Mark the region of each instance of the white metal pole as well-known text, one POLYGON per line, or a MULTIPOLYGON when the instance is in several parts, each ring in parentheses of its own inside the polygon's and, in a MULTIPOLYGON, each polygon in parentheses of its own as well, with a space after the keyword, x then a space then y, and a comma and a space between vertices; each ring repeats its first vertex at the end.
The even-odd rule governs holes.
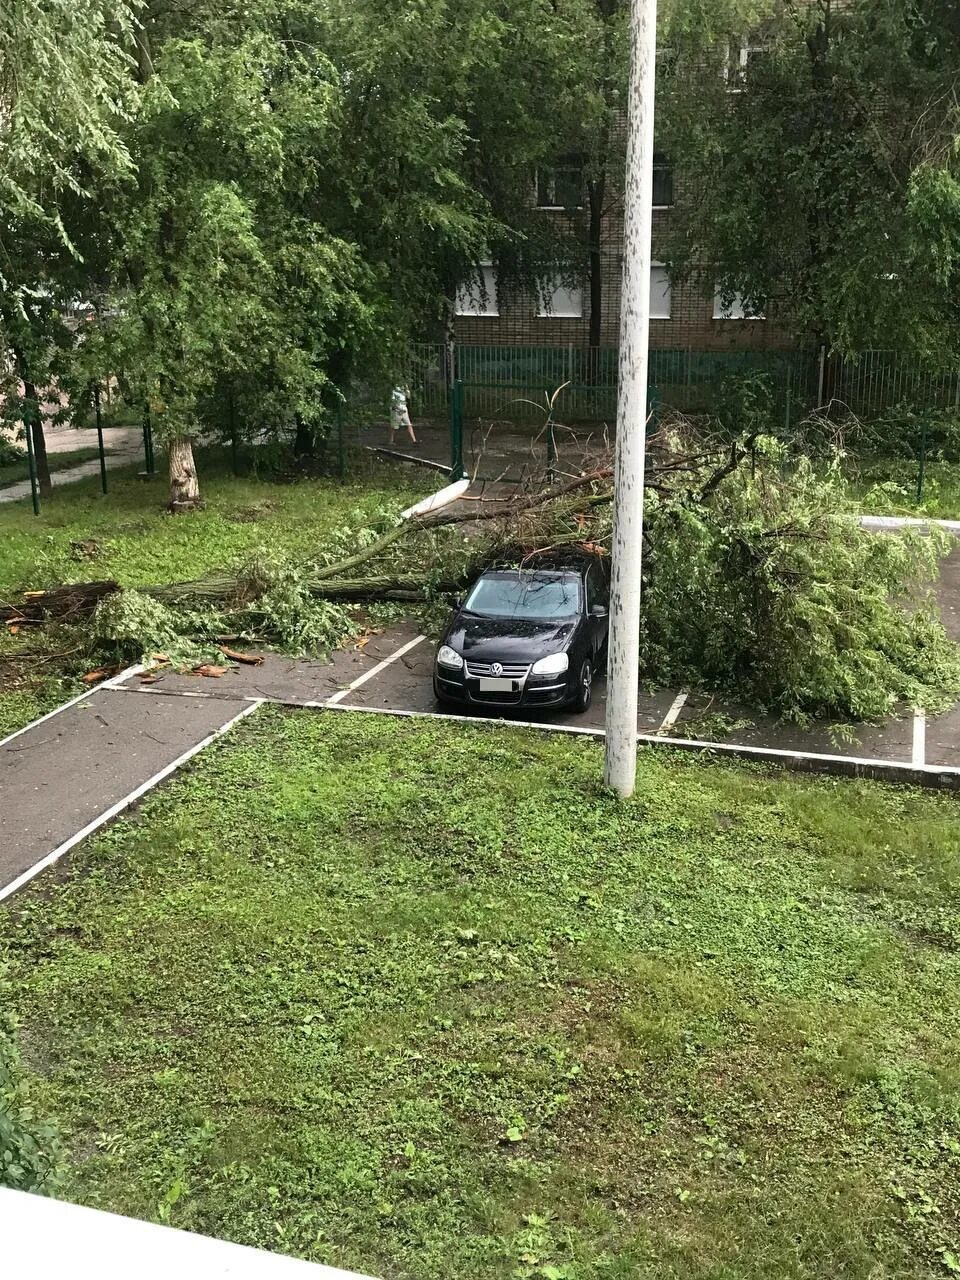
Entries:
POLYGON ((624 799, 635 790, 637 753, 641 583, 650 298, 657 0, 631 0, 631 70, 627 118, 628 138, 625 190, 624 263, 621 322, 619 399, 617 420, 607 708, 605 781, 624 799))

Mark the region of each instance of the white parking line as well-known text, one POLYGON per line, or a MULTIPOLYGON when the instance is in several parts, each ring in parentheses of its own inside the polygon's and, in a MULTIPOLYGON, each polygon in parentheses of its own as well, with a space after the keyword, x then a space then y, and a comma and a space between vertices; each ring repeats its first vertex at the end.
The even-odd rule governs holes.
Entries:
POLYGON ((41 871, 57 862, 61 857, 90 835, 127 809, 148 792, 228 731, 233 726, 263 705, 263 699, 249 704, 219 728, 179 756, 157 773, 61 844, 8 884, 0 889, 0 901, 10 896, 36 876, 41 871))
MULTIPOLYGON (((891 781, 915 783, 923 779, 956 785, 960 790, 960 767, 930 764, 915 765, 908 761, 846 756, 683 738, 666 739, 658 735, 638 733, 637 742, 643 746, 707 753, 723 758, 754 760, 802 769, 807 765, 828 772, 832 770, 855 776, 868 775, 891 781)), ((482 724, 504 729, 525 729, 551 734, 584 736, 599 739, 605 738, 605 729, 558 724, 438 712, 403 710, 341 703, 328 708, 338 712, 367 714, 409 719, 437 719, 465 725, 482 724)), ((306 709, 323 709, 330 704, 296 704, 306 709)))
POLYGON ((683 691, 675 699, 657 732, 657 736, 667 736, 675 725, 688 699, 689 695, 688 691, 683 691))
POLYGON ((916 766, 922 766, 926 764, 926 715, 919 710, 914 713, 912 747, 912 763, 916 766))
POLYGON ((407 643, 390 656, 379 663, 352 682, 349 686, 331 696, 324 705, 332 706, 337 705, 352 692, 358 689, 381 672, 404 656, 419 644, 426 640, 426 636, 420 635, 413 640, 407 643))

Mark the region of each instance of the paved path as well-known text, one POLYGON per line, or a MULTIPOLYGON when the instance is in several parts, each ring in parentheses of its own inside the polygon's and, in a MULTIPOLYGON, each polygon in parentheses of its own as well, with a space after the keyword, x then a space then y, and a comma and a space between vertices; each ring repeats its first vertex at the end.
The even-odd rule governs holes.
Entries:
MULTIPOLYGON (((61 452, 69 452, 88 447, 97 448, 96 432, 79 432, 72 429, 68 431, 48 431, 46 441, 53 485, 57 487, 100 474, 99 457, 83 463, 58 469, 56 455, 61 452)), ((134 428, 107 428, 103 431, 107 470, 114 470, 143 460, 142 434, 134 428)), ((19 501, 31 498, 31 485, 29 479, 3 487, 0 491, 0 504, 19 501)))

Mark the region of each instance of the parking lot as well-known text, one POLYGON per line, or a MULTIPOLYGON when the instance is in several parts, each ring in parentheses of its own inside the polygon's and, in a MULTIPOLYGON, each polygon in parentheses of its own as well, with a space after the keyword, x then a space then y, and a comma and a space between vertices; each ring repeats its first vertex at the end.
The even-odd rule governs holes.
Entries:
MULTIPOLYGON (((339 651, 326 663, 265 654, 262 666, 239 666, 217 680, 172 673, 155 676, 148 685, 134 675, 119 686, 122 691, 153 696, 173 696, 238 702, 249 698, 288 705, 417 716, 439 716, 538 724, 562 731, 601 735, 605 724, 607 685, 602 675, 595 683, 592 707, 583 715, 569 711, 534 713, 527 709, 517 713, 486 707, 462 710, 437 704, 432 685, 435 640, 404 624, 371 638, 363 647, 339 651)), ((902 716, 880 725, 839 726, 821 722, 809 728, 783 723, 734 703, 678 688, 641 688, 637 728, 642 739, 672 740, 678 744, 712 744, 758 758, 808 757, 808 767, 829 766, 831 761, 882 762, 912 768, 960 771, 960 708, 929 718, 905 708, 902 716)), ((957 630, 956 614, 950 625, 957 630)))

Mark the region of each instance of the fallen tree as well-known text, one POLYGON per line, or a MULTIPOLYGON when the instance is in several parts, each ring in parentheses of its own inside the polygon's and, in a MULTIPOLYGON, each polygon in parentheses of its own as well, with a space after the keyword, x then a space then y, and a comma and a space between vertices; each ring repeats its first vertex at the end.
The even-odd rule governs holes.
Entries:
MULTIPOLYGON (((837 468, 819 471, 766 436, 716 440, 680 420, 652 438, 645 537, 642 665, 646 679, 712 688, 788 717, 828 716, 874 720, 900 705, 937 706, 960 694, 960 660, 924 587, 934 578, 946 543, 937 535, 879 536, 864 532, 845 508, 846 492, 837 468)), ((225 633, 308 653, 327 651, 357 630, 350 605, 440 608, 487 564, 516 563, 583 549, 602 556, 611 545, 612 493, 609 453, 584 459, 547 489, 532 481, 505 492, 499 488, 431 515, 393 525, 360 547, 321 548, 305 563, 256 562, 237 571, 128 592, 106 582, 63 587, 1 607, 0 617, 26 624, 52 620, 85 621, 99 646, 117 660, 154 651, 177 653, 186 645, 191 659, 225 633)))

